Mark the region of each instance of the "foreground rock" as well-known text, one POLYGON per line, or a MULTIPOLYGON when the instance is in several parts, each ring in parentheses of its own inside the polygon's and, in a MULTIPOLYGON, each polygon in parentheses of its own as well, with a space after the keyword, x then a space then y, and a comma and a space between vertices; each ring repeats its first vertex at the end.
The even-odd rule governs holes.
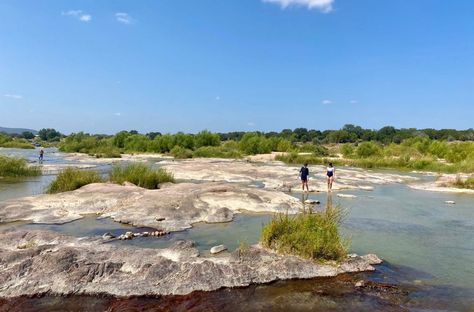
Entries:
MULTIPOLYGON (((284 191, 301 192, 301 182, 299 176, 299 167, 293 166, 289 166, 280 162, 254 163, 246 161, 238 160, 202 158, 179 161, 160 161, 162 167, 172 172, 177 179, 184 180, 216 181, 240 183, 257 185, 263 183, 264 188, 284 191)), ((373 190, 373 185, 379 185, 393 183, 402 183, 419 180, 415 177, 398 174, 374 172, 370 170, 364 170, 353 168, 349 169, 345 168, 337 168, 337 177, 333 186, 333 190, 352 189, 373 190)), ((310 168, 310 191, 327 191, 327 182, 325 178, 325 166, 312 166, 310 168)))
POLYGON ((10 222, 26 220, 36 223, 64 223, 79 219, 86 214, 96 214, 111 218, 119 222, 131 224, 140 227, 150 227, 167 231, 178 231, 191 227, 191 223, 206 222, 212 223, 232 221, 234 213, 244 210, 254 212, 283 212, 296 213, 301 207, 301 203, 295 198, 281 192, 240 186, 236 184, 224 183, 204 183, 198 184, 190 183, 172 184, 158 190, 148 190, 132 185, 123 186, 106 183, 89 184, 75 191, 51 195, 41 195, 28 197, 0 202, 0 222, 10 222))
POLYGON ((315 264, 314 262, 291 256, 282 256, 256 246, 252 246, 244 250, 237 250, 230 254, 215 258, 202 258, 191 242, 181 241, 166 249, 151 249, 103 244, 101 238, 79 239, 48 231, 7 231, 0 232, 0 297, 15 297, 25 295, 49 294, 64 295, 74 294, 95 295, 107 294, 121 296, 164 295, 182 295, 197 291, 210 291, 225 287, 240 287, 258 283, 265 283, 282 279, 310 278, 324 276, 334 276, 341 273, 367 271, 375 270, 371 264, 381 263, 374 255, 361 257, 352 255, 345 261, 337 266, 315 264))

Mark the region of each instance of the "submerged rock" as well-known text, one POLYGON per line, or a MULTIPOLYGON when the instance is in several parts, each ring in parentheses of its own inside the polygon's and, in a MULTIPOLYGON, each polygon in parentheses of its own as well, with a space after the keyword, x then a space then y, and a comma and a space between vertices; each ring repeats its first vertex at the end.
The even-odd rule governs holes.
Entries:
POLYGON ((103 239, 106 240, 115 238, 115 234, 114 236, 112 233, 106 232, 108 233, 104 233, 102 236, 103 239))
POLYGON ((344 198, 349 198, 354 199, 352 198, 357 198, 357 196, 356 195, 346 194, 337 194, 337 197, 344 198))

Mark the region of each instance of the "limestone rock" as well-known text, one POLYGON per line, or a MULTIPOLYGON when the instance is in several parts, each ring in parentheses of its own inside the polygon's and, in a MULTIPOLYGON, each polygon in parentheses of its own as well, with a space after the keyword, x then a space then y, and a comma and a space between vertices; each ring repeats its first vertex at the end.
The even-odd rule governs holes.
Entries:
POLYGON ((276 191, 246 187, 232 183, 185 183, 175 184, 166 188, 157 190, 149 190, 131 185, 124 186, 108 183, 96 183, 87 185, 75 191, 51 195, 46 194, 4 201, 0 202, 0 222, 29 221, 35 223, 63 223, 73 221, 81 218, 87 214, 95 214, 105 217, 111 217, 114 221, 130 224, 139 227, 147 227, 159 229, 166 231, 178 231, 190 228, 193 223, 202 222, 227 222, 232 220, 234 213, 243 210, 258 212, 282 212, 297 213, 301 207, 301 201, 287 194, 276 191))
POLYGON ((211 291, 226 287, 242 287, 257 283, 267 283, 278 280, 335 276, 342 273, 368 271, 374 270, 369 257, 354 256, 338 265, 319 264, 298 257, 281 255, 256 245, 217 257, 201 257, 193 242, 180 241, 165 249, 140 248, 135 246, 104 244, 102 238, 78 238, 67 236, 51 231, 0 230, 0 297, 9 297, 28 296, 48 293, 54 295, 66 295, 70 294, 85 295, 141 296, 183 295, 198 291, 211 291), (36 242, 26 249, 15 248, 18 243, 30 241, 36 242))
POLYGON ((217 245, 219 246, 215 246, 210 249, 210 253, 212 254, 216 254, 224 251, 227 250, 227 247, 223 245, 217 245))

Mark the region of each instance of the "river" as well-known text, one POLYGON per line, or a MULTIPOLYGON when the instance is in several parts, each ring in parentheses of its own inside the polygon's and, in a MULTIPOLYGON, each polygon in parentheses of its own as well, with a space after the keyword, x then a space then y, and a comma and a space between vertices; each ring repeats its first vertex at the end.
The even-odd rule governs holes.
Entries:
MULTIPOLYGON (((383 302, 368 290, 359 292, 347 286, 344 277, 303 281, 285 281, 264 285, 257 285, 241 289, 225 289, 210 293, 199 293, 183 297, 149 298, 120 298, 62 297, 20 298, 0 302, 0 307, 11 309, 32 310, 39 307, 49 310, 67 306, 101 310, 143 310, 157 308, 183 310, 221 310, 233 305, 236 310, 287 310, 292 307, 299 310, 332 310, 337 311, 374 309, 393 310, 449 310, 472 311, 474 307, 474 195, 440 193, 414 190, 403 184, 376 185, 373 191, 345 191, 344 194, 352 194, 357 198, 338 198, 337 194, 311 193, 308 198, 322 202, 314 209, 324 209, 328 206, 340 206, 345 212, 342 228, 343 234, 351 240, 350 250, 359 254, 374 253, 386 261, 373 273, 360 274, 346 278, 360 279, 397 286, 401 295, 396 294, 383 302), (455 201, 455 205, 447 205, 444 201, 455 201)), ((262 224, 270 219, 272 215, 238 214, 232 223, 216 224, 196 224, 192 229, 170 235, 159 240, 138 239, 121 243, 133 244, 148 248, 163 248, 180 239, 194 240, 204 256, 211 246, 223 243, 232 250, 243 244, 253 244, 257 242, 262 224)), ((76 236, 100 235, 106 231, 120 233, 127 227, 109 220, 88 217, 63 225, 35 225, 23 223, 3 226, 15 226, 29 228, 46 228, 76 236)), ((0 180, 0 201, 13 198, 42 193, 54 175, 46 175, 41 177, 18 180, 0 180)), ((47 149, 45 154, 47 163, 60 164, 75 163, 64 159, 65 155, 53 149, 47 149)), ((35 162, 37 150, 0 149, 0 153, 15 154, 35 162)), ((94 169, 104 172, 108 170, 108 164, 103 164, 94 169)), ((422 179, 435 179, 427 175, 412 174, 422 179)), ((295 194, 298 199, 302 194, 295 194)))

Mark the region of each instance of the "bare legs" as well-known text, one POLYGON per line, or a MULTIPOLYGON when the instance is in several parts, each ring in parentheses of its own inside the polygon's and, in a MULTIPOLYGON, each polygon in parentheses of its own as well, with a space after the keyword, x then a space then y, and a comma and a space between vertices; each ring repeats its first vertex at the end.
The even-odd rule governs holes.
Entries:
POLYGON ((305 185, 308 192, 309 192, 308 184, 308 180, 306 179, 307 180, 302 180, 302 188, 303 192, 305 189, 305 185))
POLYGON ((332 190, 332 186, 334 178, 333 176, 329 177, 328 175, 327 180, 328 193, 329 192, 333 191, 332 190))

